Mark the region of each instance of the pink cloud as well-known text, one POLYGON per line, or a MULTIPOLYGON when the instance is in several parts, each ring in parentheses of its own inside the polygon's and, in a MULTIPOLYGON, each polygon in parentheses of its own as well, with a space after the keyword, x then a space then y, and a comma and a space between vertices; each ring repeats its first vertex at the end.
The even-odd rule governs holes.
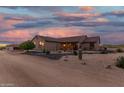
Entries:
POLYGON ((8 21, 4 21, 4 25, 5 25, 9 28, 10 28, 14 25, 18 23, 21 23, 25 21, 19 20, 6 20, 8 21))
POLYGON ((106 18, 97 18, 93 21, 98 22, 109 22, 110 20, 106 18))
POLYGON ((65 37, 72 36, 85 35, 92 36, 96 34, 94 31, 90 31, 85 29, 82 29, 78 27, 50 27, 52 28, 38 29, 27 29, 17 30, 13 30, 1 33, 0 36, 0 38, 4 39, 2 40, 15 41, 20 41, 29 40, 30 38, 30 41, 33 37, 34 36, 39 34, 40 35, 44 36, 57 37, 65 37))
POLYGON ((0 38, 2 38, 9 41, 22 41, 26 40, 31 39, 33 35, 35 32, 36 31, 22 30, 12 30, 10 31, 1 33, 0 36, 0 38))
POLYGON ((63 17, 76 17, 83 18, 87 19, 95 17, 102 15, 98 13, 72 13, 62 12, 60 13, 56 13, 56 16, 63 17))
POLYGON ((3 15, 0 15, 0 21, 3 20, 3 15))
POLYGON ((19 20, 11 19, 7 19, 7 20, 3 18, 7 15, 1 14, 0 15, 0 29, 2 29, 13 28, 13 24, 14 26, 15 24, 25 22, 23 20, 19 20))
POLYGON ((54 37, 65 37, 72 36, 85 35, 92 35, 96 33, 93 31, 84 30, 79 28, 73 27, 55 27, 57 28, 52 28, 44 29, 44 30, 39 32, 39 35, 47 36, 54 37))
POLYGON ((90 6, 83 6, 78 8, 80 8, 80 10, 85 11, 90 11, 94 10, 94 7, 90 6))

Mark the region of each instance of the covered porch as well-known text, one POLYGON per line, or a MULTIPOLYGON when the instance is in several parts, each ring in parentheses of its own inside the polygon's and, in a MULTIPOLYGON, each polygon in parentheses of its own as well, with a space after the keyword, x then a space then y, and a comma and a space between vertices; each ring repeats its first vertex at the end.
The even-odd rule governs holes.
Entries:
POLYGON ((78 44, 73 42, 62 42, 64 43, 60 43, 60 50, 68 51, 71 50, 78 50, 78 44))

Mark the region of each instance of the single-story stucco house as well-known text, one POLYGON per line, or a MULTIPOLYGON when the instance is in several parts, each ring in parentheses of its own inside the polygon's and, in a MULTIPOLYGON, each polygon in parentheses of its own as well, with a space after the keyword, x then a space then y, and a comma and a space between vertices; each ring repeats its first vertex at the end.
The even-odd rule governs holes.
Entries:
POLYGON ((40 50, 45 49, 50 51, 65 50, 63 51, 70 50, 78 50, 79 47, 83 49, 84 50, 98 50, 99 48, 100 42, 100 38, 99 36, 93 37, 88 37, 87 35, 79 36, 66 37, 62 38, 56 38, 45 36, 36 35, 32 40, 32 41, 35 45, 35 49, 38 50, 40 50))

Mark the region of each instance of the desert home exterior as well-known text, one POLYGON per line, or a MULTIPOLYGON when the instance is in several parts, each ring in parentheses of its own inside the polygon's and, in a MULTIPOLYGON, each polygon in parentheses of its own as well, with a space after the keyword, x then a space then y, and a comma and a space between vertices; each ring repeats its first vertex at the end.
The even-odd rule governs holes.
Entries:
POLYGON ((87 35, 79 36, 66 37, 60 38, 56 38, 45 36, 36 35, 32 40, 32 41, 35 45, 35 49, 38 50, 46 49, 52 51, 62 50, 66 51, 73 50, 78 50, 79 47, 83 49, 84 50, 99 50, 100 42, 100 38, 99 36, 93 37, 88 37, 87 35))

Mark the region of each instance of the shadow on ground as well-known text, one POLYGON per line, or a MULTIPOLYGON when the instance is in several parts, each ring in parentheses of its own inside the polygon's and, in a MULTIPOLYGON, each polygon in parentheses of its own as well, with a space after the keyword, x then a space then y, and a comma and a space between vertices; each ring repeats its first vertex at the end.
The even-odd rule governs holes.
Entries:
POLYGON ((33 51, 29 52, 31 51, 23 53, 26 54, 36 56, 40 56, 50 58, 48 59, 58 60, 64 56, 70 55, 74 55, 72 53, 60 54, 61 53, 52 54, 48 54, 40 52, 33 52, 35 51, 31 52, 33 51))

